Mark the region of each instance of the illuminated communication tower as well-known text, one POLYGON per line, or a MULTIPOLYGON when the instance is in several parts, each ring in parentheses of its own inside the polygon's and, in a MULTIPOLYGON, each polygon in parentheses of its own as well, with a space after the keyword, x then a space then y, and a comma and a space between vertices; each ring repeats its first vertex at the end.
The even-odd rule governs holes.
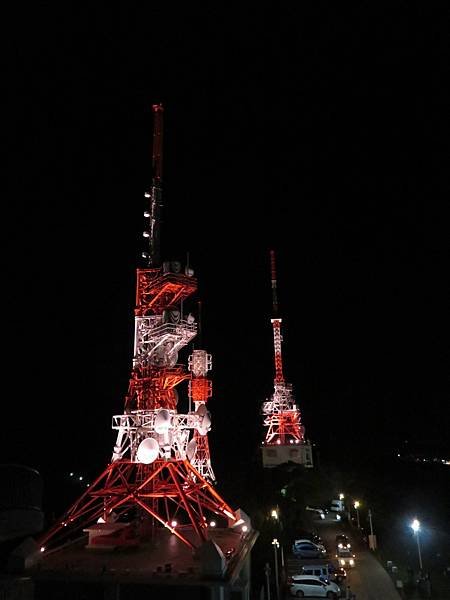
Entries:
POLYGON ((274 343, 274 360, 275 366, 274 391, 270 399, 263 403, 262 410, 264 417, 264 425, 267 429, 262 448, 263 467, 271 467, 291 461, 309 467, 313 466, 311 444, 305 440, 305 430, 301 423, 301 415, 293 394, 292 385, 285 382, 283 373, 282 354, 282 343, 281 324, 282 320, 278 315, 277 282, 276 276, 275 253, 271 250, 271 275, 273 310, 273 317, 271 321, 273 329, 274 343))
POLYGON ((70 535, 81 529, 89 534, 88 547, 128 546, 157 535, 158 530, 168 530, 189 547, 196 548, 210 539, 208 518, 213 515, 228 528, 245 524, 245 530, 249 529, 248 519, 241 510, 234 511, 211 486, 214 475, 211 468, 207 435, 211 427, 211 419, 206 403, 211 394, 211 382, 205 377, 211 366, 211 356, 202 350, 194 350, 189 360, 189 370, 178 362, 179 351, 197 335, 197 324, 190 313, 185 317, 182 310, 183 302, 197 290, 197 284, 192 268, 183 268, 179 262, 160 262, 160 212, 161 208, 163 109, 162 105, 154 105, 153 174, 151 190, 144 195, 147 203, 144 214, 147 223, 143 235, 149 246, 142 255, 146 262, 145 268, 137 268, 134 351, 131 375, 123 413, 112 417, 112 428, 118 432, 111 462, 86 491, 39 541, 44 551, 60 544, 70 535), (195 408, 185 413, 178 412, 178 394, 176 388, 183 380, 189 380, 189 395, 195 408))

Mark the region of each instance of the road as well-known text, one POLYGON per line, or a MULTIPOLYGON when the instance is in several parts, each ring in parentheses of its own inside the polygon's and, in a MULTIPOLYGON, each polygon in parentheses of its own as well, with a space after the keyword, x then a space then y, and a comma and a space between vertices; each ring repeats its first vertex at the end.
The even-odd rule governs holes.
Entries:
MULTIPOLYGON (((346 524, 339 524, 334 519, 328 518, 316 522, 316 530, 323 540, 326 548, 329 552, 328 557, 335 563, 335 536, 339 533, 345 533, 349 538, 356 557, 355 568, 347 570, 347 583, 342 586, 343 595, 345 599, 345 586, 349 585, 352 593, 356 594, 356 600, 399 600, 400 596, 395 587, 389 575, 364 544, 358 540, 354 530, 346 524)), ((286 566, 287 575, 299 574, 299 565, 318 562, 314 559, 298 560, 291 553, 287 551, 286 566)), ((286 599, 291 598, 288 591, 286 599)))

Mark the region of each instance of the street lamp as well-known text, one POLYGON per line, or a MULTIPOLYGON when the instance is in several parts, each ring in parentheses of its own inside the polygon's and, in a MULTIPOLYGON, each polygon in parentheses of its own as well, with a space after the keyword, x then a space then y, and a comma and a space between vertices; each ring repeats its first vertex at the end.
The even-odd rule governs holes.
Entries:
POLYGON ((357 523, 358 529, 360 529, 360 525, 359 514, 358 508, 360 507, 360 502, 358 501, 354 501, 354 507, 356 511, 357 519, 357 523))
POLYGON ((272 542, 272 544, 274 547, 274 551, 275 573, 275 584, 276 590, 277 600, 280 600, 279 591, 278 565, 277 550, 278 549, 280 545, 277 539, 275 537, 272 542))
POLYGON ((417 541, 418 553, 419 561, 419 565, 421 572, 423 569, 421 553, 420 543, 419 539, 420 523, 417 519, 414 519, 411 524, 411 528, 412 528, 416 536, 417 541))

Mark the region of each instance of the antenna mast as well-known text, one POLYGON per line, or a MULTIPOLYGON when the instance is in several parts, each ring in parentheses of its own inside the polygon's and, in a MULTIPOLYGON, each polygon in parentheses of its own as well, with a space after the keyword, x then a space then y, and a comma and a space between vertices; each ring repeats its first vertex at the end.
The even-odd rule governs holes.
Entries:
POLYGON ((163 108, 162 104, 154 104, 152 107, 154 117, 153 140, 152 163, 152 182, 151 191, 145 193, 145 197, 149 200, 149 210, 145 210, 144 217, 149 218, 149 227, 143 232, 143 236, 148 239, 149 243, 148 252, 142 252, 143 258, 147 259, 149 267, 156 267, 160 266, 160 216, 162 204, 162 175, 163 153, 163 108))
POLYGON ((271 267, 272 301, 273 301, 273 312, 274 318, 270 319, 273 327, 274 343, 275 378, 274 384, 284 384, 284 380, 282 364, 282 355, 281 346, 282 342, 281 329, 281 318, 277 318, 278 312, 277 285, 275 256, 275 252, 272 250, 270 251, 271 267))

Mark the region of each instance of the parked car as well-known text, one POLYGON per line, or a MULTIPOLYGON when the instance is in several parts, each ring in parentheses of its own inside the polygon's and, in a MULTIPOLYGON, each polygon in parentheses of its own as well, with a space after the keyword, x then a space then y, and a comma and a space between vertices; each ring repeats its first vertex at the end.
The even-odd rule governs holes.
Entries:
POLYGON ((320 546, 308 540, 296 540, 292 547, 292 551, 295 556, 299 558, 321 558, 325 557, 326 553, 326 549, 322 546, 320 546))
POLYGON ((296 534, 294 539, 304 539, 309 540, 316 544, 321 545, 323 545, 323 541, 321 537, 315 532, 313 532, 305 530, 296 530, 296 534))
POLYGON ((339 584, 343 581, 345 581, 347 575, 345 570, 341 567, 336 567, 331 563, 326 562, 322 564, 314 564, 302 565, 301 570, 301 574, 318 576, 320 579, 333 581, 339 584))
POLYGON ((336 583, 329 581, 322 581, 319 577, 310 575, 294 575, 288 579, 289 590, 291 595, 301 598, 306 597, 317 597, 335 599, 341 595, 341 591, 339 587, 336 583))
POLYGON ((325 517, 328 511, 325 509, 317 507, 314 507, 306 506, 306 510, 314 512, 320 519, 325 519, 325 517))
POLYGON ((293 543, 295 545, 299 544, 303 542, 310 542, 314 544, 320 548, 322 550, 326 551, 325 545, 322 543, 314 542, 311 540, 307 538, 296 538, 293 543))

